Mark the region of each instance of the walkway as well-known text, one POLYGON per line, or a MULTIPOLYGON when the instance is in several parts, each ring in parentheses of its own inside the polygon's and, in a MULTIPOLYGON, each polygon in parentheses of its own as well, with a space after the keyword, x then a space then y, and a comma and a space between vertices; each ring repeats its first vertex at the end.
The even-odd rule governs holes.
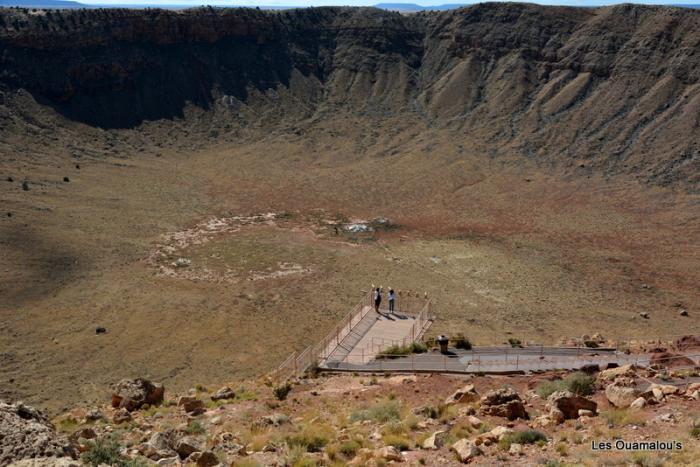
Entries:
MULTIPOLYGON (((346 361, 338 363, 334 368, 338 370, 362 372, 391 371, 422 372, 475 373, 500 373, 531 372, 558 369, 580 369, 588 365, 597 365, 602 366, 612 362, 621 365, 631 363, 641 366, 649 366, 649 355, 641 354, 626 354, 613 349, 600 349, 545 347, 512 348, 508 347, 490 347, 468 350, 451 349, 448 353, 430 352, 423 354, 415 354, 404 357, 384 359, 377 359, 367 354, 362 360, 359 355, 350 355, 346 361)), ((698 364, 700 355, 689 356, 698 364)))
POLYGON ((405 345, 420 339, 432 322, 404 313, 390 313, 385 309, 381 309, 378 315, 371 307, 367 306, 362 311, 363 317, 340 341, 322 365, 328 368, 337 368, 340 364, 360 365, 372 358, 378 353, 393 345, 405 345))

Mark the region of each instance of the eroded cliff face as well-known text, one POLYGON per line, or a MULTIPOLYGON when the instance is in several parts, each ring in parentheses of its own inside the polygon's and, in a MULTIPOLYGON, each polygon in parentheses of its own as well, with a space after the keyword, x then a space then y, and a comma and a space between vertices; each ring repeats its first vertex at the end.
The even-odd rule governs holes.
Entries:
POLYGON ((183 11, 133 10, 35 11, 3 10, 0 14, 0 88, 8 92, 22 88, 70 119, 105 128, 132 128, 144 121, 180 117, 187 102, 208 110, 217 102, 227 102, 232 122, 241 117, 235 108, 240 105, 283 111, 280 119, 298 119, 338 110, 389 115, 418 114, 432 125, 452 127, 456 138, 489 145, 494 153, 513 153, 554 163, 581 164, 613 172, 630 172, 666 185, 678 181, 694 189, 700 180, 700 144, 698 132, 700 109, 700 12, 684 9, 623 5, 597 10, 515 4, 482 4, 449 12, 406 15, 365 8, 324 8, 271 12, 246 9, 202 9, 183 11), (253 100, 251 93, 268 97, 253 100))

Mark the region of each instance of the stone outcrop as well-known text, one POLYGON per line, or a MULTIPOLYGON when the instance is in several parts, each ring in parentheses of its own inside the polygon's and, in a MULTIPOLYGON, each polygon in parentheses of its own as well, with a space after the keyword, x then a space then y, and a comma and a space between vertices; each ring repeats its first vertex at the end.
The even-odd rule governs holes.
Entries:
POLYGON ((445 400, 444 405, 450 405, 475 402, 479 400, 479 394, 475 388, 473 384, 467 384, 462 388, 456 391, 445 400))
MULTIPOLYGON (((68 440, 58 435, 49 420, 41 411, 21 403, 10 404, 0 401, 0 465, 6 465, 23 459, 36 458, 60 458, 64 457, 77 458, 77 452, 68 440)), ((56 466, 61 462, 65 461, 56 461, 56 466)))
POLYGON ((215 394, 211 395, 211 400, 214 401, 233 399, 236 396, 235 391, 228 387, 220 388, 215 394))
POLYGON ((112 402, 112 406, 116 408, 123 408, 129 411, 133 411, 141 408, 144 404, 155 405, 159 404, 163 401, 164 395, 164 389, 163 385, 154 383, 144 378, 138 378, 134 379, 126 379, 122 380, 113 387, 112 402))
POLYGON ((458 441, 452 445, 451 450, 455 452, 459 460, 464 463, 471 461, 472 459, 481 454, 481 449, 475 444, 471 441, 465 438, 458 441))
POLYGON ((594 402, 582 396, 575 395, 569 391, 563 390, 554 392, 548 397, 547 404, 547 409, 551 418, 556 421, 559 422, 569 419, 575 419, 579 417, 579 410, 588 411, 595 415, 598 405, 594 402))
POLYGON ((598 378, 605 381, 611 381, 618 377, 634 377, 636 374, 636 367, 632 364, 628 364, 619 367, 607 369, 599 373, 598 378))
POLYGON ((518 418, 529 419, 529 416, 519 395, 513 388, 503 388, 490 391, 481 398, 481 406, 480 410, 482 414, 495 416, 504 417, 510 420, 514 420, 518 418))
POLYGON ((637 388, 633 386, 628 386, 618 383, 609 384, 605 389, 605 396, 612 405, 619 408, 627 408, 641 395, 641 391, 637 388))
POLYGON ((436 431, 430 436, 422 443, 422 448, 429 450, 436 450, 441 448, 444 444, 445 440, 448 436, 448 432, 444 431, 436 431))
POLYGON ((203 401, 195 397, 191 396, 180 396, 177 401, 177 406, 182 408, 187 412, 193 414, 200 414, 205 411, 205 407, 203 401))

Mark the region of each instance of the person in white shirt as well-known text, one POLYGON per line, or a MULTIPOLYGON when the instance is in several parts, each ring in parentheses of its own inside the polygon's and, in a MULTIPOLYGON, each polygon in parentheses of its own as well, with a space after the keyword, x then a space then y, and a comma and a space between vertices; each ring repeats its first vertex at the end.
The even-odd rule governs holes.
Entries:
POLYGON ((394 313, 395 299, 395 293, 393 289, 390 289, 388 294, 389 312, 393 314, 394 313))

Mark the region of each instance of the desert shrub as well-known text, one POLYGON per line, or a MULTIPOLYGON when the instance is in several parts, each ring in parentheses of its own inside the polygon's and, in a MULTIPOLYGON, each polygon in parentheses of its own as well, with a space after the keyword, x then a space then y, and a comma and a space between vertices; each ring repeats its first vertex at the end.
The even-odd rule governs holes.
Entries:
POLYGON ((412 354, 416 353, 418 354, 427 352, 427 347, 425 344, 417 342, 413 342, 406 345, 394 345, 389 347, 376 356, 377 359, 388 359, 395 358, 412 354))
POLYGON ((392 446, 400 451, 404 451, 409 450, 410 446, 410 440, 406 437, 394 435, 386 435, 383 439, 384 444, 388 446, 392 446))
POLYGON ((462 333, 458 333, 452 340, 452 345, 454 348, 466 350, 472 350, 472 345, 468 338, 462 333))
POLYGON ((696 439, 700 439, 700 420, 693 420, 691 426, 690 431, 690 435, 691 437, 696 439))
POLYGON ((579 395, 584 396, 593 394, 595 391, 595 379, 591 376, 582 372, 576 372, 567 376, 564 380, 567 389, 573 393, 579 395))
POLYGON ((548 381, 543 381, 536 387, 536 391, 539 396, 543 398, 546 398, 553 393, 560 390, 567 390, 575 394, 583 396, 593 394, 595 390, 595 379, 591 376, 581 372, 577 372, 569 375, 562 380, 548 381))
POLYGON ((196 420, 191 420, 188 424, 186 428, 186 432, 189 434, 194 435, 202 434, 206 431, 204 427, 200 422, 196 420))
POLYGON ((286 440, 288 445, 292 448, 297 447, 302 448, 307 452, 318 452, 328 443, 329 439, 327 435, 320 430, 312 428, 307 428, 300 433, 288 436, 286 440))
POLYGON ((399 402, 394 400, 386 400, 377 403, 364 410, 353 412, 350 417, 350 421, 353 422, 367 420, 383 423, 400 420, 401 416, 401 406, 399 402))
POLYGON ((641 426, 645 424, 644 419, 626 409, 620 408, 614 408, 600 413, 603 417, 610 425, 618 427, 622 426, 633 425, 641 426))
POLYGON ((354 457, 357 452, 361 446, 357 441, 353 440, 347 440, 342 443, 339 448, 339 452, 345 456, 345 457, 350 458, 354 457))
POLYGON ((104 464, 116 467, 144 467, 147 465, 139 460, 129 459, 120 455, 121 446, 116 441, 109 439, 100 439, 89 443, 89 449, 81 455, 81 460, 86 464, 95 467, 104 464))
POLYGON ((292 386, 289 382, 285 381, 285 382, 273 388, 273 393, 276 398, 281 401, 286 399, 288 395, 292 388, 292 386))
POLYGON ((542 466, 545 467, 563 467, 564 464, 559 461, 555 460, 549 460, 542 466))
POLYGON ((589 340, 585 341, 584 340, 584 345, 588 348, 598 348, 599 346, 599 344, 597 342, 589 340))
POLYGON ((544 442, 546 443, 547 439, 546 435, 539 431, 535 430, 523 430, 506 434, 499 442, 499 447, 504 450, 508 450, 511 444, 538 444, 544 442))
POLYGON ((522 346, 522 344, 520 340, 516 338, 510 338, 509 337, 508 342, 513 348, 521 348, 522 346))

